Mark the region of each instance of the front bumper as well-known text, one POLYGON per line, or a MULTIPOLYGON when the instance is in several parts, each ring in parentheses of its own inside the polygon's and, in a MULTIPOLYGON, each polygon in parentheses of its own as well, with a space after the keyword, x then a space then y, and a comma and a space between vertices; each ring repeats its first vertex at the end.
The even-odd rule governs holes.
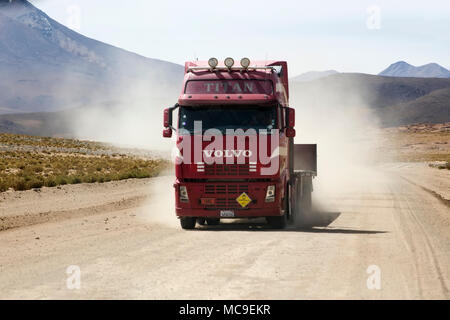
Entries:
POLYGON ((220 218, 223 211, 232 211, 234 214, 234 218, 251 218, 271 216, 278 216, 284 213, 281 203, 283 197, 279 196, 284 194, 284 189, 279 181, 251 182, 189 182, 185 183, 177 181, 174 185, 175 189, 176 215, 180 217, 209 217, 220 218), (274 202, 264 202, 268 185, 276 185, 276 192, 274 202), (181 202, 179 198, 179 185, 186 186, 189 198, 189 202, 181 202), (236 199, 245 192, 252 201, 243 208, 236 199), (201 204, 201 198, 214 199, 214 204, 201 204))

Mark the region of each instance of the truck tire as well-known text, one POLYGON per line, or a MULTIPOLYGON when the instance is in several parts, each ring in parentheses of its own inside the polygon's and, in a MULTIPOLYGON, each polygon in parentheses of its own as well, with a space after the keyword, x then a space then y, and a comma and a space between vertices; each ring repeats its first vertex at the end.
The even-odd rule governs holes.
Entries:
POLYGON ((195 228, 196 220, 196 218, 194 217, 181 217, 180 220, 180 222, 182 229, 187 229, 185 230, 193 229, 195 228))
POLYGON ((276 216, 266 217, 266 219, 269 225, 272 229, 283 229, 286 227, 287 221, 287 217, 285 213, 284 215, 280 216, 276 216))
POLYGON ((206 218, 206 220, 207 224, 211 226, 215 225, 219 225, 220 221, 220 219, 218 218, 206 218))

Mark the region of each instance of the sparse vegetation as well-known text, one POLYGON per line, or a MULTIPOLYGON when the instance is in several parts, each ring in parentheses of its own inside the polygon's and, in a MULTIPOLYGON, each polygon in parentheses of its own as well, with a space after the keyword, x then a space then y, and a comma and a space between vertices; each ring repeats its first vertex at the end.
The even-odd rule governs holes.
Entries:
POLYGON ((380 154, 384 157, 386 161, 415 162, 437 162, 431 166, 435 167, 442 166, 442 163, 450 163, 450 123, 444 124, 419 124, 402 127, 386 129, 383 134, 383 142, 380 149, 380 154))
POLYGON ((19 146, 24 146, 43 147, 48 148, 52 147, 59 148, 71 148, 78 149, 82 152, 84 149, 91 150, 107 150, 112 148, 108 144, 97 142, 72 139, 59 138, 45 137, 11 134, 6 133, 2 133, 0 136, 0 144, 4 145, 19 146))
POLYGON ((442 169, 440 170, 445 169, 450 170, 450 162, 446 161, 448 162, 442 163, 430 163, 429 166, 433 168, 442 169))
POLYGON ((135 156, 117 153, 93 155, 81 152, 73 152, 73 149, 91 150, 98 148, 107 151, 106 145, 98 143, 66 139, 45 138, 6 134, 0 134, 0 192, 4 192, 10 188, 17 190, 26 190, 35 188, 48 187, 69 184, 104 182, 134 178, 146 178, 155 176, 169 167, 169 161, 161 159, 147 159, 135 156), (56 146, 63 148, 59 152, 45 150, 41 148, 52 148, 56 146), (37 146, 40 148, 32 148, 37 146))

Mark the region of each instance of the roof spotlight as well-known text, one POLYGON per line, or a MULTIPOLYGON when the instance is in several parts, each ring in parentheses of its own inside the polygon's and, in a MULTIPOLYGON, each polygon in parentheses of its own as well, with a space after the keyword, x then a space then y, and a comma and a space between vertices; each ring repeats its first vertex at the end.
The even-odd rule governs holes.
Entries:
POLYGON ((227 68, 231 68, 234 64, 234 62, 233 58, 229 57, 225 59, 224 62, 224 63, 227 68))
POLYGON ((208 64, 211 68, 215 68, 218 64, 218 60, 215 58, 213 57, 208 60, 208 64))
POLYGON ((242 67, 246 69, 250 66, 250 62, 249 58, 244 57, 244 58, 241 59, 240 63, 242 67))

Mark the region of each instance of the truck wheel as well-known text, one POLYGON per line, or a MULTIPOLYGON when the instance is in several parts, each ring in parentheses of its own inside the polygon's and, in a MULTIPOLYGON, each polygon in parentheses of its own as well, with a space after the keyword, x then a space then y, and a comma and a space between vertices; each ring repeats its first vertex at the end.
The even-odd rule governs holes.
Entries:
POLYGON ((196 218, 194 217, 181 217, 180 220, 180 222, 182 229, 194 229, 195 227, 196 222, 196 218))
POLYGON ((276 229, 283 229, 285 228, 287 223, 287 218, 285 213, 284 215, 280 216, 276 216, 266 217, 266 219, 271 228, 276 229))
POLYGON ((218 225, 220 223, 220 219, 218 218, 207 218, 206 220, 207 224, 211 226, 216 225, 218 225))

